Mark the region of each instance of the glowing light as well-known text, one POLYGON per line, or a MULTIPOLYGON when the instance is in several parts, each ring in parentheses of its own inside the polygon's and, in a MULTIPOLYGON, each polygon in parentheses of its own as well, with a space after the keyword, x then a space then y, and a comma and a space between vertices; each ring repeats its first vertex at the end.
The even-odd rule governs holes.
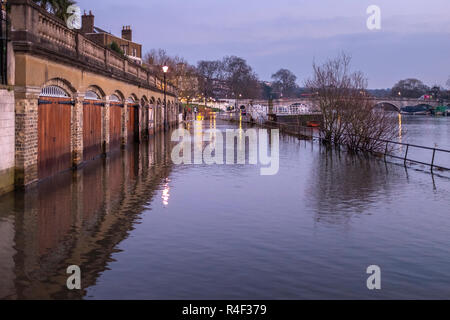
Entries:
POLYGON ((170 181, 167 177, 166 179, 166 183, 164 185, 164 189, 162 191, 162 201, 164 206, 167 206, 169 204, 170 192, 170 188, 169 183, 170 181))
POLYGON ((169 67, 167 66, 163 66, 162 68, 164 73, 167 73, 169 69, 169 67))

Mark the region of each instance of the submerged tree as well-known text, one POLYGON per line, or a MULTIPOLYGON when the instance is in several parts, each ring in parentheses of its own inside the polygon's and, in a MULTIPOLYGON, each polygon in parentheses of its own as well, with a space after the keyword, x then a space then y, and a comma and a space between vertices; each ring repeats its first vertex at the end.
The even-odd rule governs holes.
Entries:
POLYGON ((330 60, 322 65, 313 64, 314 77, 307 81, 306 85, 309 90, 316 93, 319 106, 323 116, 323 124, 321 130, 321 134, 325 142, 345 145, 352 150, 379 151, 384 144, 382 140, 392 140, 398 132, 396 118, 390 113, 379 109, 375 109, 366 90, 367 81, 361 72, 350 72, 350 66, 351 58, 347 55, 343 54, 338 57, 330 60))

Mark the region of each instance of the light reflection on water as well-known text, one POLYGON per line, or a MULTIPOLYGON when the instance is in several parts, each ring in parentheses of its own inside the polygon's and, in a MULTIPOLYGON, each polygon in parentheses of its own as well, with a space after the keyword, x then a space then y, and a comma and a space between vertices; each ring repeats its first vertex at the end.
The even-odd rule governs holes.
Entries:
MULTIPOLYGON (((37 189, 0 198, 0 298, 66 298, 223 299, 382 298, 448 298, 450 293, 450 277, 447 272, 450 261, 449 180, 410 170, 360 155, 356 156, 325 148, 314 142, 302 141, 290 136, 280 136, 280 171, 275 176, 259 176, 259 167, 247 165, 220 166, 198 165, 173 166, 170 162, 170 143, 167 135, 92 163, 74 175, 65 173, 43 182, 37 189), (73 264, 81 265, 83 291, 67 292, 65 268, 73 264), (366 290, 366 267, 372 264, 380 265, 382 272, 382 290, 377 292, 366 290)), ((199 124, 224 130, 234 125, 204 120, 191 126, 191 131, 199 124)))

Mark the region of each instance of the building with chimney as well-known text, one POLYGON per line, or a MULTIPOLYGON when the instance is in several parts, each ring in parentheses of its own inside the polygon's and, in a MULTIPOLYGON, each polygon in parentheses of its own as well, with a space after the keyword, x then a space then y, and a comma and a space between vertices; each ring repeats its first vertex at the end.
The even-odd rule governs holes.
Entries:
POLYGON ((123 26, 121 38, 114 35, 102 29, 95 26, 94 20, 95 18, 91 11, 89 11, 89 14, 84 13, 82 17, 82 24, 81 33, 83 33, 85 37, 101 45, 110 47, 114 42, 118 45, 124 54, 124 55, 138 63, 142 65, 142 45, 132 41, 132 30, 130 26, 123 26))

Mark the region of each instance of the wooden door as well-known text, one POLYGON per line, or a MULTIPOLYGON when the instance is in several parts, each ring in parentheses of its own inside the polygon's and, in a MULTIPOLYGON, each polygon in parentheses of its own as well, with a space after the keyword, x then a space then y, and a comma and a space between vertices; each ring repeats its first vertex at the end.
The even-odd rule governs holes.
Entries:
POLYGON ((130 143, 136 141, 137 141, 139 124, 138 123, 139 119, 138 112, 138 107, 134 104, 128 104, 128 117, 127 130, 128 140, 130 143))
POLYGON ((120 146, 121 138, 121 127, 122 109, 122 105, 117 103, 111 103, 110 106, 110 149, 112 149, 116 148, 120 146))
POLYGON ((148 137, 149 133, 149 113, 150 111, 149 106, 145 106, 147 107, 144 107, 144 119, 143 124, 144 136, 147 137, 148 137))
POLYGON ((71 168, 71 109, 73 105, 71 98, 63 98, 43 97, 39 99, 38 114, 38 178, 41 179, 53 175, 58 172, 71 168))
POLYGON ((101 125, 102 103, 92 100, 85 100, 83 107, 83 154, 84 160, 90 160, 98 156, 102 153, 101 142, 102 144, 101 125))

